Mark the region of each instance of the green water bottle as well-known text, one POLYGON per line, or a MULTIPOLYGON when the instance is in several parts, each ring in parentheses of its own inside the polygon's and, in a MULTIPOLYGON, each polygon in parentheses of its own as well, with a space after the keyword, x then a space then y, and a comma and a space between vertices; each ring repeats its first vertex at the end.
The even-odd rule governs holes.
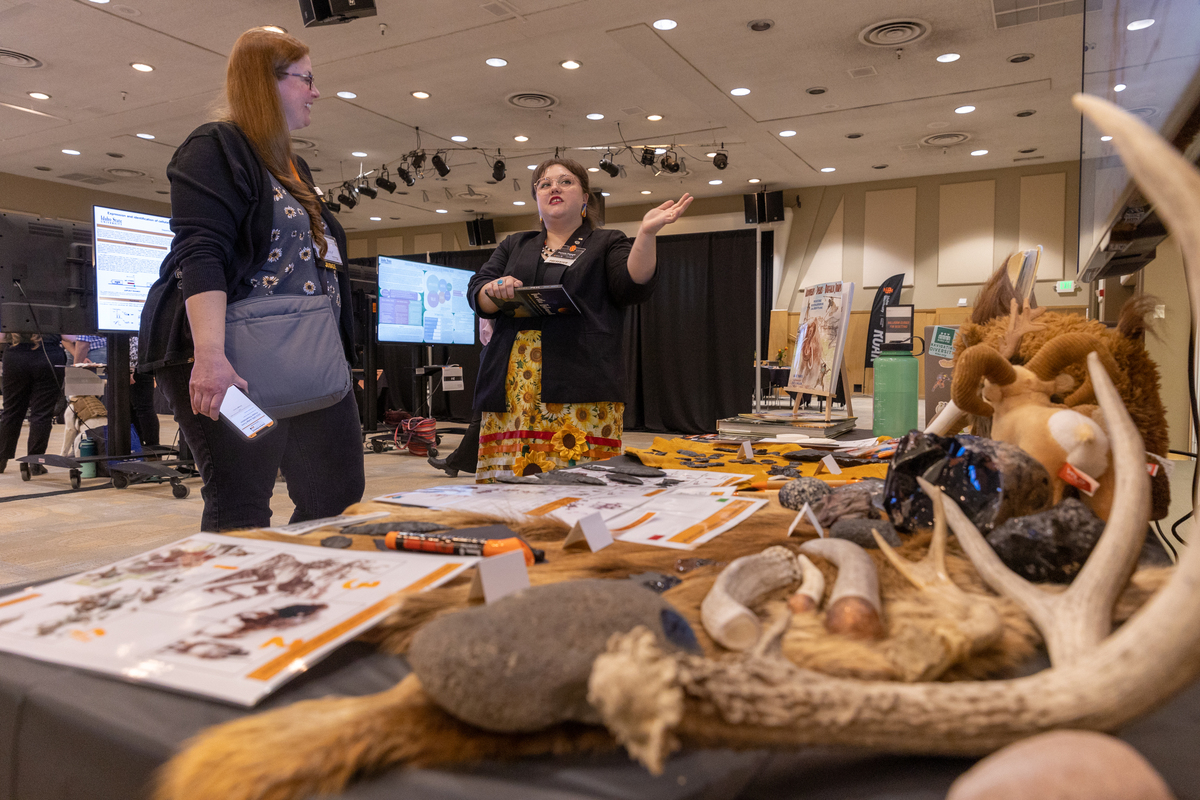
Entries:
POLYGON ((919 364, 912 352, 912 340, 902 342, 883 343, 881 352, 874 361, 873 424, 872 433, 876 436, 900 437, 918 427, 919 364))
MULTIPOLYGON (((89 438, 84 438, 80 443, 79 452, 80 457, 93 457, 97 455, 98 450, 96 441, 89 438)), ((80 475, 84 478, 94 478, 98 475, 95 461, 84 462, 80 466, 80 475)))

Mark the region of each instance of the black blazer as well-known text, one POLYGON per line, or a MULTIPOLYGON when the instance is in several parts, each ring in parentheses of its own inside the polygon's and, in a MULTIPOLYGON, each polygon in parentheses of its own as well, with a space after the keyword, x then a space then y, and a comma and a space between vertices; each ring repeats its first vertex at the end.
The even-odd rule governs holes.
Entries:
POLYGON ((477 378, 475 404, 477 411, 506 412, 505 382, 510 352, 519 330, 540 327, 542 334, 542 403, 625 402, 626 374, 623 341, 625 307, 643 302, 651 296, 659 275, 644 284, 636 284, 628 274, 627 259, 633 242, 620 231, 600 229, 589 232, 582 224, 567 241, 571 244, 581 237, 584 253, 563 272, 561 282, 582 312, 579 316, 559 316, 528 320, 481 312, 478 306, 478 293, 485 284, 504 276, 513 276, 526 285, 535 285, 537 267, 545 240, 545 231, 515 233, 504 240, 469 284, 469 303, 481 317, 496 319, 495 330, 477 378))
MULTIPOLYGON (((177 150, 166 171, 171 185, 171 227, 175 234, 170 251, 161 266, 159 279, 150 289, 141 319, 139 346, 139 369, 146 371, 191 360, 194 347, 184 305, 185 298, 204 291, 225 291, 229 303, 247 298, 253 288, 249 281, 268 257, 274 209, 271 176, 240 129, 231 122, 213 122, 198 127, 177 150)), ((354 324, 348 270, 337 271, 342 302, 339 324, 347 357, 353 364, 354 324)), ((322 216, 333 235, 345 263, 348 249, 345 234, 336 217, 322 204, 322 216)), ((299 157, 294 158, 302 180, 314 186, 307 164, 299 157)))

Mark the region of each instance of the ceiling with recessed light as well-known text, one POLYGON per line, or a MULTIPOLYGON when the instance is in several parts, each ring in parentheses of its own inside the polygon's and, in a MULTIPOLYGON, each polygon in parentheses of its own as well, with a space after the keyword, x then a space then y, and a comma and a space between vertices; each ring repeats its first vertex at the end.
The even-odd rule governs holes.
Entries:
MULTIPOLYGON (((255 25, 280 25, 309 44, 318 90, 310 127, 293 133, 297 147, 326 191, 386 163, 399 187, 341 212, 346 227, 403 226, 521 212, 529 191, 529 166, 561 149, 592 168, 611 150, 620 175, 592 174, 612 206, 692 193, 700 197, 1004 167, 1034 159, 1052 162, 1078 158, 1080 123, 1068 100, 1080 86, 1084 16, 1069 2, 1019 25, 999 7, 1009 0, 911 1, 850 0, 827 6, 792 0, 746 2, 597 0, 377 0, 378 15, 346 24, 304 29, 297 0, 111 0, 0 0, 0 172, 165 201, 167 165, 175 149, 219 101, 227 54, 239 33, 255 25), (412 188, 394 177, 403 156, 420 146, 430 157, 412 188), (668 150, 647 168, 637 159, 643 145, 668 150), (440 149, 450 170, 443 179, 429 162, 440 149), (708 153, 725 152, 728 166, 718 171, 708 153), (507 166, 504 179, 494 179, 497 152, 507 166), (678 172, 661 169, 663 155, 676 159, 678 172)), ((1151 0, 1134 0, 1130 20, 1150 8, 1151 0)))

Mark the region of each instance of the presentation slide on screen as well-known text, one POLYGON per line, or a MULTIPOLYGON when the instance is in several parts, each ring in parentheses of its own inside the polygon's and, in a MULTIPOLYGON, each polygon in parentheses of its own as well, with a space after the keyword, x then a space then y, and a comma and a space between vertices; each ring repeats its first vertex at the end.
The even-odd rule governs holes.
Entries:
POLYGON ((473 344, 475 340, 475 316, 467 301, 468 283, 473 274, 469 271, 380 256, 378 261, 379 305, 378 337, 380 342, 395 342, 441 344, 473 344))
POLYGON ((161 263, 169 251, 174 234, 169 228, 170 218, 94 206, 94 225, 98 326, 99 330, 136 333, 139 329, 141 312, 151 285, 157 280, 161 263))

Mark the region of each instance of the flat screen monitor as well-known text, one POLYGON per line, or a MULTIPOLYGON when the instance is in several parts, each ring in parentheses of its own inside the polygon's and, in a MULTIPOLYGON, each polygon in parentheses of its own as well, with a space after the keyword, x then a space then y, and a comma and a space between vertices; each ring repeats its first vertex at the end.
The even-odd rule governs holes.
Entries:
POLYGON ((94 205, 94 249, 97 308, 97 327, 99 332, 138 332, 141 314, 149 289, 158 278, 161 264, 169 251, 174 234, 170 228, 170 218, 94 205))
POLYGON ((469 270, 441 266, 403 259, 381 256, 378 260, 379 309, 378 316, 378 342, 437 344, 475 344, 475 315, 467 300, 468 283, 475 273, 469 270))
POLYGON ((57 334, 90 334, 95 332, 94 281, 89 273, 92 268, 92 234, 86 224, 0 212, 0 332, 57 334))

